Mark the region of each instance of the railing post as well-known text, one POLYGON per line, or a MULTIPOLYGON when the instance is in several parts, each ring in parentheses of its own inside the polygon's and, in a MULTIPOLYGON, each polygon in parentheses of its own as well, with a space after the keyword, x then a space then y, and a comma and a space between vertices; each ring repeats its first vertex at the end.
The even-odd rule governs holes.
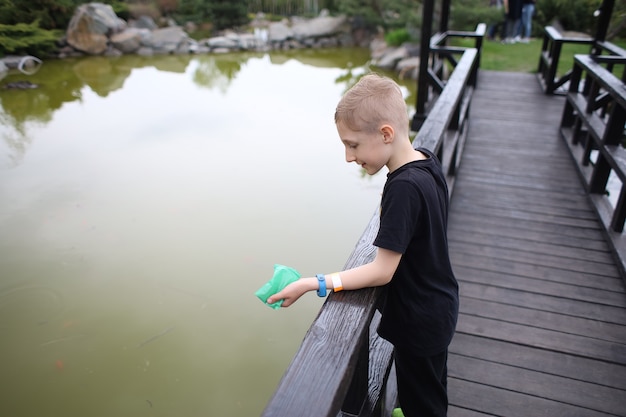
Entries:
POLYGON ((547 30, 544 27, 544 33, 541 51, 540 54, 538 66, 538 73, 545 81, 546 75, 546 71, 545 58, 548 52, 548 47, 550 40, 550 38, 547 30))
MULTIPOLYGON (((570 101, 566 100, 560 124, 561 128, 569 128, 573 126, 576 118, 574 108, 570 101)), ((575 60, 570 81, 569 90, 569 94, 574 94, 578 93, 579 89, 579 85, 582 77, 582 67, 576 63, 575 60)), ((572 138, 572 143, 577 143, 575 133, 572 138)))
POLYGON ((562 43, 561 40, 553 39, 552 44, 550 50, 550 63, 547 74, 546 85, 546 94, 552 94, 555 89, 555 82, 560 55, 562 47, 562 43))
POLYGON ((604 0, 598 10, 599 12, 599 19, 597 25, 597 29, 591 51, 591 55, 601 55, 602 48, 597 43, 605 41, 611 18, 612 13, 614 6, 614 0, 604 0))
POLYGON ((613 216, 611 222, 611 229, 615 232, 622 233, 624 228, 624 224, 626 220, 626 185, 622 185, 617 203, 615 207, 613 216))
POLYGON ((430 44, 432 33, 432 19, 434 7, 434 0, 423 0, 422 27, 420 45, 420 61, 418 79, 416 107, 416 111, 411 124, 411 130, 418 131, 422 125, 427 116, 426 111, 426 106, 429 96, 429 71, 428 67, 430 55, 430 44))
POLYGON ((626 109, 620 106, 612 106, 607 122, 603 138, 604 143, 608 145, 621 145, 621 140, 624 133, 624 128, 626 124, 626 109))

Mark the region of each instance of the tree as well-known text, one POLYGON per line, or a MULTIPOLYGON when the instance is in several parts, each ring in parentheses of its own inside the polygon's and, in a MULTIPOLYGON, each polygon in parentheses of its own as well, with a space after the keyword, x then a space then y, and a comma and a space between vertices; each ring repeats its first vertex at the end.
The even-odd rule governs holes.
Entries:
POLYGON ((241 26, 249 22, 247 14, 247 1, 243 0, 238 1, 224 0, 215 0, 208 2, 210 3, 209 8, 211 20, 217 30, 241 26))
POLYGON ((53 29, 65 29, 71 17, 76 6, 82 2, 79 0, 0 0, 0 23, 5 24, 12 25, 20 23, 31 23, 38 21, 41 28, 50 30, 53 29))
POLYGON ((211 2, 207 0, 180 0, 178 7, 174 15, 179 24, 189 21, 197 23, 200 23, 209 21, 211 15, 210 4, 211 2))
POLYGON ((407 0, 337 0, 333 3, 337 6, 339 12, 347 15, 356 17, 363 21, 364 24, 369 27, 381 26, 386 29, 406 28, 415 27, 421 22, 421 1, 407 0))

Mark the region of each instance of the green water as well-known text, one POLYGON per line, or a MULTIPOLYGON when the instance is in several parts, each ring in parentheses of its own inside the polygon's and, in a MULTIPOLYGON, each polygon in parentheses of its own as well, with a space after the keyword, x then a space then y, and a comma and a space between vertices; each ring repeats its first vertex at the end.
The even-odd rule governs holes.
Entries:
MULTIPOLYGON (((386 173, 365 177, 357 166, 347 164, 332 120, 335 106, 342 93, 368 70, 368 50, 309 51, 288 53, 191 56, 95 58, 46 62, 34 76, 10 75, 0 85, 24 79, 40 86, 31 90, 0 90, 0 355, 2 359, 0 415, 10 417, 259 416, 323 302, 312 293, 287 310, 272 311, 252 295, 271 276, 275 262, 294 267, 306 276, 341 269, 378 204, 386 173)), ((405 82, 407 103, 414 103, 412 82, 405 82)))

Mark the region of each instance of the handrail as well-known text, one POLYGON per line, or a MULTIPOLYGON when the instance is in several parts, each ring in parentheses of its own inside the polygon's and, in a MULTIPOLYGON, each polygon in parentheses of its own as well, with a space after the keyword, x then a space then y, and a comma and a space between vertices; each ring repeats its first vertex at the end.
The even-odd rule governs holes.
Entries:
MULTIPOLYGON (((559 89, 571 80, 572 70, 568 70, 563 76, 557 77, 558 66, 563 45, 568 44, 576 44, 591 45, 591 51, 593 56, 600 56, 604 52, 609 54, 608 56, 626 57, 626 51, 611 42, 597 40, 591 37, 563 37, 560 32, 551 26, 546 26, 544 30, 543 42, 538 65, 538 78, 543 89, 546 94, 566 94, 566 89, 559 89)), ((607 66, 609 72, 613 71, 613 65, 610 61, 607 66)), ((626 81, 626 70, 625 68, 621 79, 626 81)))
POLYGON ((551 26, 544 27, 544 34, 538 67, 538 77, 543 90, 547 94, 552 94, 559 93, 558 88, 568 82, 571 76, 571 72, 569 72, 557 79, 557 73, 562 47, 565 44, 581 44, 592 45, 594 41, 592 37, 565 37, 555 28, 551 26))
POLYGON ((626 55, 622 57, 586 55, 576 55, 569 88, 561 122, 560 131, 577 163, 580 175, 605 229, 622 270, 622 275, 626 277, 626 237, 623 232, 626 216, 626 150, 622 143, 626 138, 624 127, 626 123, 626 83, 601 65, 607 61, 626 64, 626 55), (621 184, 614 206, 608 191, 611 172, 621 184))
POLYGON ((426 45, 428 50, 420 53, 420 74, 418 80, 416 111, 411 124, 412 130, 419 131, 424 121, 430 112, 429 108, 436 102, 437 96, 443 89, 447 81, 445 80, 447 67, 444 63, 449 62, 454 70, 458 63, 454 54, 462 55, 467 48, 450 46, 447 45, 448 40, 454 38, 473 38, 475 42, 475 48, 478 52, 477 61, 470 82, 475 87, 477 79, 477 71, 480 65, 480 57, 484 38, 486 31, 486 24, 481 23, 476 26, 475 31, 446 31, 434 34, 426 45), (431 100, 431 88, 434 92, 431 100))
MULTIPOLYGON (((307 332, 301 345, 291 362, 263 413, 262 417, 335 417, 339 414, 359 416, 389 416, 395 404, 394 380, 389 380, 390 391, 386 393, 392 365, 392 348, 390 344, 379 338, 375 331, 379 317, 376 307, 382 288, 370 288, 354 291, 348 291, 330 294, 307 332)), ((470 48, 465 51, 435 105, 432 115, 428 117, 413 142, 415 147, 423 146, 438 154, 448 178, 450 193, 454 186, 454 177, 464 142, 473 87, 470 83, 478 61, 478 49, 470 48)), ((352 268, 371 261, 375 255, 375 248, 372 243, 380 225, 377 209, 347 262, 345 268, 352 268)))
MULTIPOLYGON (((485 23, 479 23, 474 31, 455 31, 449 30, 445 32, 435 34, 431 39, 430 46, 430 50, 435 53, 435 57, 443 57, 447 59, 454 68, 457 64, 457 62, 454 58, 454 54, 462 54, 466 48, 462 47, 455 47, 447 45, 447 40, 455 38, 473 38, 475 41, 475 47, 478 51, 478 67, 480 64, 480 53, 482 50, 482 45, 487 27, 485 23)), ((440 74, 439 68, 435 68, 435 63, 433 62, 432 67, 434 72, 440 74)))

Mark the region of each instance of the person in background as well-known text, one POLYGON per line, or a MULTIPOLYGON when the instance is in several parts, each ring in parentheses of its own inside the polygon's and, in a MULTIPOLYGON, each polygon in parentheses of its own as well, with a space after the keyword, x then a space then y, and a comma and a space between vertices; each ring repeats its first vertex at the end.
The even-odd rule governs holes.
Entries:
POLYGON ((502 43, 508 44, 516 42, 516 38, 519 27, 521 23, 522 5, 522 0, 504 0, 504 7, 506 19, 506 36, 502 43))
POLYGON ((535 12, 536 0, 522 0, 521 23, 516 39, 520 42, 524 43, 528 43, 530 39, 532 31, 532 19, 535 12))
MULTIPOLYGON (((489 25, 487 31, 487 36, 489 40, 496 40, 496 36, 500 36, 501 40, 505 38, 505 32, 506 22, 504 16, 501 14, 497 21, 492 21, 489 25)), ((490 7, 493 7, 500 11, 502 10, 503 6, 503 0, 490 0, 490 7)))

